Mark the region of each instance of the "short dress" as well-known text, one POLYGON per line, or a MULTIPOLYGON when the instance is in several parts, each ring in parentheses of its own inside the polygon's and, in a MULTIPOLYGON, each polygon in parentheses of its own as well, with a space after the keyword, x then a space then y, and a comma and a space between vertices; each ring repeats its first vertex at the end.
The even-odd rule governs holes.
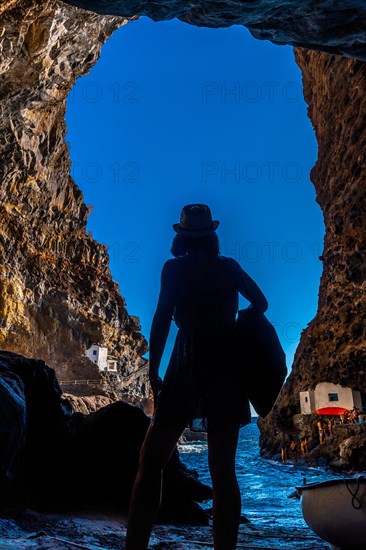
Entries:
POLYGON ((188 280, 179 294, 174 311, 174 319, 178 329, 173 349, 156 405, 152 421, 156 426, 165 427, 179 426, 189 428, 193 431, 224 430, 231 427, 240 428, 251 422, 249 402, 242 383, 238 383, 243 365, 238 365, 235 355, 235 339, 234 335, 235 319, 238 302, 235 268, 229 258, 221 256, 220 261, 224 262, 227 275, 225 287, 212 289, 194 288, 188 280))

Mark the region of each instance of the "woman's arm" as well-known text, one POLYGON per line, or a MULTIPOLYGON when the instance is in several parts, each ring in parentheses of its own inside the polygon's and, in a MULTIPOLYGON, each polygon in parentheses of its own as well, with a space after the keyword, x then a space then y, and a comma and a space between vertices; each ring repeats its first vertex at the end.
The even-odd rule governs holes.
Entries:
POLYGON ((168 260, 163 266, 161 276, 161 287, 157 307, 153 319, 150 334, 149 374, 150 380, 158 377, 158 373, 161 360, 170 328, 174 305, 175 291, 174 279, 172 271, 172 260, 168 260))
POLYGON ((251 308, 260 312, 263 313, 268 309, 268 302, 263 293, 259 287, 255 282, 241 267, 239 263, 232 259, 231 260, 235 263, 235 267, 236 273, 238 290, 247 300, 251 302, 251 308))

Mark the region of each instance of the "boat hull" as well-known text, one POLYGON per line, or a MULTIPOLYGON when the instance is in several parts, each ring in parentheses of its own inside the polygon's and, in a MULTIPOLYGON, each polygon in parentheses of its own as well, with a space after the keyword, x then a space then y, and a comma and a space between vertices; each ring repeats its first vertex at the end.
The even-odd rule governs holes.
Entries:
POLYGON ((344 550, 365 550, 366 546, 366 478, 349 478, 347 479, 339 479, 306 485, 296 488, 301 497, 303 517, 310 528, 321 538, 337 548, 344 550))

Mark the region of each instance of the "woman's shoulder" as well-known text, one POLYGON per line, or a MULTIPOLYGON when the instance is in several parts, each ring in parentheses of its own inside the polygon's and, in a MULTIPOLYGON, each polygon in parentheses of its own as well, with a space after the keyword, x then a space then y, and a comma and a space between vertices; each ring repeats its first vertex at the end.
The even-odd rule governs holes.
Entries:
POLYGON ((168 268, 173 268, 177 266, 183 265, 187 260, 187 256, 177 256, 179 257, 170 258, 165 261, 164 266, 168 266, 168 268))
POLYGON ((231 257, 224 256, 220 256, 221 261, 225 266, 225 271, 232 277, 235 282, 235 284, 239 284, 239 282, 243 276, 243 273, 245 276, 245 272, 238 261, 231 257))
POLYGON ((240 265, 234 258, 220 255, 221 256, 218 256, 219 259, 223 264, 227 265, 228 268, 234 270, 241 269, 241 267, 240 265))
POLYGON ((178 262, 175 260, 178 260, 178 258, 170 258, 165 261, 162 267, 162 271, 170 271, 175 269, 177 265, 178 262))
MULTIPOLYGON (((180 257, 171 258, 165 261, 163 265, 163 270, 167 272, 171 272, 180 271, 187 265, 195 264, 194 258, 190 258, 187 256, 178 256, 180 257)), ((234 258, 221 255, 217 255, 217 260, 220 264, 225 266, 226 268, 235 272, 242 269, 240 265, 234 258)))
POLYGON ((171 258, 166 260, 163 265, 162 270, 162 272, 167 274, 172 273, 176 273, 181 271, 185 263, 185 257, 174 257, 176 258, 171 258))

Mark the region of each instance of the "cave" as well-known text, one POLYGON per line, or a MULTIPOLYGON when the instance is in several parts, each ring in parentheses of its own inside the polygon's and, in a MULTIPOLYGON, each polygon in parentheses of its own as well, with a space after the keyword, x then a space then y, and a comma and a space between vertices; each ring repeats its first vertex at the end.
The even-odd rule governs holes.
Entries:
MULTIPOLYGON (((366 80, 366 7, 359 1, 346 8, 331 0, 315 7, 310 1, 291 4, 269 0, 183 3, 178 0, 167 3, 131 2, 119 0, 50 0, 40 3, 35 0, 4 0, 0 8, 1 34, 1 138, 0 263, 0 348, 42 360, 55 369, 57 377, 67 390, 67 381, 86 377, 97 384, 101 394, 96 409, 117 398, 114 389, 84 357, 84 350, 97 342, 106 342, 125 358, 124 375, 138 374, 123 396, 125 401, 139 405, 149 403, 147 370, 144 355, 148 348, 137 317, 128 314, 125 300, 111 274, 107 246, 96 241, 86 228, 90 210, 72 177, 70 154, 66 139, 66 99, 77 78, 90 70, 99 58, 101 47, 116 29, 145 14, 155 22, 176 18, 188 24, 213 28, 226 27, 234 24, 246 26, 255 38, 294 46, 295 60, 302 72, 304 96, 318 144, 318 159, 310 175, 325 222, 324 248, 320 258, 323 266, 319 289, 317 313, 302 333, 288 379, 272 412, 260 425, 262 450, 270 455, 278 448, 280 431, 293 430, 292 418, 299 412, 298 392, 314 388, 322 380, 342 384, 366 394, 366 323, 365 279, 366 269, 365 185, 364 180, 366 128, 365 88, 366 80)), ((76 395, 95 395, 95 389, 91 385, 69 388, 76 395)), ((356 446, 357 456, 364 456, 365 436, 356 446)), ((88 413, 88 399, 84 399, 83 406, 88 413)), ((52 478, 52 464, 47 464, 52 478)))
POLYGON ((365 110, 364 106, 365 70, 365 6, 356 2, 351 9, 330 1, 314 12, 312 2, 302 3, 292 12, 285 4, 262 1, 246 3, 197 2, 192 6, 178 1, 167 5, 113 1, 47 1, 41 5, 33 0, 7 0, 0 9, 3 31, 1 42, 1 110, 2 125, 1 150, 1 233, 2 271, 0 277, 1 347, 5 349, 41 358, 56 368, 59 379, 80 378, 81 368, 91 378, 99 378, 96 370, 82 360, 83 350, 94 342, 106 340, 118 351, 127 350, 132 362, 126 366, 126 375, 137 369, 142 369, 134 388, 135 395, 146 381, 144 354, 148 345, 140 330, 138 320, 127 313, 124 299, 110 274, 108 250, 85 231, 89 210, 70 174, 70 159, 65 137, 65 100, 76 79, 90 70, 99 57, 101 46, 116 29, 139 15, 147 15, 157 22, 175 17, 189 24, 214 28, 237 24, 245 25, 256 38, 294 46, 296 61, 302 71, 304 96, 308 106, 308 114, 316 133, 319 155, 311 175, 326 227, 317 313, 302 334, 289 377, 276 408, 266 422, 268 426, 279 421, 283 410, 297 411, 297 393, 325 379, 336 383, 341 380, 351 387, 366 391, 365 372, 365 231, 363 170, 365 162, 365 110))

